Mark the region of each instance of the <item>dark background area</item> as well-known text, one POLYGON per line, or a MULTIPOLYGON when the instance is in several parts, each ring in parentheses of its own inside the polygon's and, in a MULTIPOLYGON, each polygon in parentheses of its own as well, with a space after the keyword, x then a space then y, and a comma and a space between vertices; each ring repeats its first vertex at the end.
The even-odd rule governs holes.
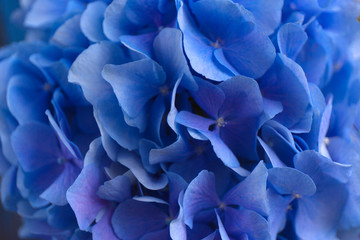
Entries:
MULTIPOLYGON (((3 46, 13 41, 17 41, 21 40, 23 36, 21 28, 18 25, 11 23, 11 14, 14 10, 18 8, 18 0, 0 0, 0 46, 3 46)), ((0 240, 19 240, 18 236, 17 231, 21 223, 20 217, 13 213, 5 211, 0 202, 0 240)))

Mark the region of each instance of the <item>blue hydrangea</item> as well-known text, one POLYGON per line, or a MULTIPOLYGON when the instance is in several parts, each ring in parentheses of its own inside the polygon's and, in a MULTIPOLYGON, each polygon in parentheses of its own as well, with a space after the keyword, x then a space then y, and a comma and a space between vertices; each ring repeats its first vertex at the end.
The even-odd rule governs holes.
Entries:
POLYGON ((23 222, 18 234, 24 238, 87 240, 151 240, 155 239, 196 240, 238 239, 243 240, 310 239, 355 239, 360 231, 360 71, 358 47, 360 43, 359 2, 347 0, 121 0, 22 0, 14 17, 26 30, 25 40, 0 49, 0 148, 1 201, 5 208, 20 215, 23 222))

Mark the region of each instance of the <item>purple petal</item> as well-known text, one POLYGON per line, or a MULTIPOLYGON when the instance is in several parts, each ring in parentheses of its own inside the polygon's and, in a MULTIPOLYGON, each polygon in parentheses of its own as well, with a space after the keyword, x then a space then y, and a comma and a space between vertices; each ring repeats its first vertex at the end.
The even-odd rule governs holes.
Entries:
POLYGON ((96 223, 92 228, 92 232, 93 240, 102 240, 106 239, 113 240, 119 240, 119 239, 116 235, 112 227, 111 222, 112 217, 113 213, 113 209, 111 208, 109 208, 99 222, 96 223))
POLYGON ((68 201, 70 205, 74 211, 78 222, 79 228, 86 231, 98 215, 100 211, 107 207, 107 203, 103 200, 98 197, 97 192, 99 186, 103 183, 104 179, 103 174, 97 165, 93 164, 89 164, 83 169, 78 177, 75 181, 73 185, 68 189, 66 196, 68 201))

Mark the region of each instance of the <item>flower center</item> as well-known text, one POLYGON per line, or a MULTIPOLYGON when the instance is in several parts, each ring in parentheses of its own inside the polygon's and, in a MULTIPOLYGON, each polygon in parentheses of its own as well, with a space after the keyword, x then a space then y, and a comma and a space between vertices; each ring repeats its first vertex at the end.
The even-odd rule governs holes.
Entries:
POLYGON ((357 18, 357 20, 360 24, 360 14, 357 18))
POLYGON ((211 45, 215 48, 220 48, 222 44, 222 41, 219 37, 216 41, 211 43, 211 45))
POLYGON ((226 204, 223 202, 221 202, 219 206, 219 209, 224 210, 226 208, 226 204))
POLYGON ((197 155, 201 155, 204 151, 205 150, 203 146, 198 146, 195 148, 195 152, 197 155))
POLYGON ((302 196, 299 194, 293 194, 293 197, 297 199, 298 199, 302 196))
POLYGON ((219 127, 226 127, 224 126, 228 123, 226 122, 225 122, 224 118, 220 117, 221 118, 218 118, 216 122, 219 127))
POLYGON ((289 204, 286 209, 286 211, 288 211, 293 210, 292 206, 293 205, 289 204))
POLYGON ((173 219, 174 218, 169 217, 167 219, 166 217, 166 221, 165 219, 167 225, 171 225, 170 224, 173 219))
POLYGON ((50 91, 52 88, 52 86, 48 83, 44 83, 43 88, 44 91, 50 91))
POLYGON ((62 157, 58 157, 57 162, 59 165, 65 164, 67 160, 66 159, 62 157))
POLYGON ((328 145, 330 142, 329 138, 327 137, 325 137, 323 141, 325 145, 328 145))
POLYGON ((163 87, 159 87, 161 88, 159 89, 161 94, 164 95, 164 96, 169 94, 169 90, 167 86, 161 86, 163 87))

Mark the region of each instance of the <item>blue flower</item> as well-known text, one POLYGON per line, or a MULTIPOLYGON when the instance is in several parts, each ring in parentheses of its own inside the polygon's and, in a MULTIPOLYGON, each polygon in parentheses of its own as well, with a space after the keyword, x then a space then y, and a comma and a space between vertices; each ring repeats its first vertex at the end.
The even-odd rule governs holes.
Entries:
POLYGON ((174 1, 152 0, 148 1, 138 0, 128 0, 124 1, 120 0, 114 0, 106 9, 104 15, 104 20, 103 24, 104 28, 104 32, 107 38, 114 42, 121 42, 133 50, 138 51, 147 55, 151 55, 153 40, 162 29, 166 27, 170 27, 174 26, 176 19, 176 10, 174 1))
POLYGON ((222 83, 217 86, 200 79, 198 80, 199 87, 199 91, 193 93, 194 99, 206 114, 206 118, 186 111, 181 111, 176 117, 176 122, 185 126, 196 130, 206 138, 209 139, 217 156, 229 167, 236 168, 241 167, 236 156, 252 160, 257 158, 256 151, 256 134, 264 119, 263 103, 258 84, 252 79, 244 77, 235 77, 222 83))
POLYGON ((294 158, 294 168, 274 168, 269 170, 269 182, 272 188, 269 190, 270 216, 270 225, 273 239, 276 239, 276 234, 284 228, 287 216, 290 215, 293 220, 293 225, 297 236, 304 238, 330 239, 334 237, 336 233, 336 226, 342 213, 348 194, 344 186, 351 174, 350 165, 344 165, 333 162, 330 160, 313 151, 306 151, 297 154, 294 158), (329 207, 332 211, 328 211, 329 207))
POLYGON ((220 200, 215 188, 215 178, 214 174, 205 170, 200 173, 189 185, 184 194, 183 204, 184 218, 185 224, 192 228, 194 227, 194 221, 205 222, 213 221, 215 214, 218 224, 218 229, 222 238, 238 238, 247 237, 250 239, 269 239, 268 223, 263 216, 267 216, 268 211, 266 192, 267 168, 260 162, 258 165, 248 177, 227 191, 220 200))
POLYGON ((218 81, 225 80, 239 74, 250 77, 257 78, 263 75, 273 62, 275 57, 275 50, 269 38, 260 30, 259 30, 254 22, 254 16, 241 5, 236 4, 229 0, 218 0, 214 1, 202 0, 200 1, 189 1, 189 4, 182 3, 178 13, 178 20, 179 26, 184 34, 184 48, 187 56, 193 69, 207 78, 218 81))
POLYGON ((1 200, 5 208, 19 213, 24 223, 19 232, 20 237, 62 240, 113 239, 135 240, 158 239, 190 240, 207 239, 330 239, 353 236, 360 225, 358 180, 360 135, 359 55, 355 50, 359 44, 360 26, 357 20, 360 8, 351 0, 320 1, 316 0, 211 0, 51 0, 21 1, 21 9, 13 16, 23 23, 26 30, 26 41, 0 49, 0 148, 1 200))

